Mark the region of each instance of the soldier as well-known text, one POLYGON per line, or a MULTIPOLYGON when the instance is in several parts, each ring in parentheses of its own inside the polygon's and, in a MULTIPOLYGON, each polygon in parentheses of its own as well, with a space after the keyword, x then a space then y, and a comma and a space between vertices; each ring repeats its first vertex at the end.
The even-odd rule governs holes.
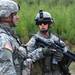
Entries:
MULTIPOLYGON (((26 52, 25 48, 21 47, 17 39, 16 38, 16 37, 13 30, 11 29, 16 26, 17 25, 15 25, 17 21, 19 18, 20 17, 16 15, 19 10, 19 7, 17 3, 11 0, 0 0, 0 75, 17 75, 16 71, 14 65, 13 57, 13 53, 18 50, 18 52, 19 50, 23 57, 24 56, 25 57, 26 56, 26 52)), ((18 75, 22 75, 20 73, 18 75)))
POLYGON ((64 55, 60 52, 55 51, 57 50, 50 48, 45 47, 47 46, 42 46, 42 44, 35 39, 37 39, 36 36, 44 37, 43 38, 44 41, 45 39, 49 42, 53 42, 56 41, 60 43, 60 45, 64 46, 64 51, 65 53, 68 49, 63 41, 61 40, 55 35, 49 31, 49 28, 51 28, 53 22, 54 22, 52 17, 50 13, 46 12, 47 11, 40 10, 38 14, 36 15, 35 20, 36 25, 39 27, 39 31, 33 36, 32 37, 26 45, 27 47, 28 53, 30 53, 34 51, 34 50, 38 50, 38 51, 42 50, 43 54, 42 59, 39 60, 34 63, 31 70, 31 75, 63 75, 60 69, 60 67, 58 63, 58 62, 62 60, 63 56, 64 55), (56 52, 53 53, 49 52, 52 50, 56 52), (51 55, 48 55, 49 54, 51 55))

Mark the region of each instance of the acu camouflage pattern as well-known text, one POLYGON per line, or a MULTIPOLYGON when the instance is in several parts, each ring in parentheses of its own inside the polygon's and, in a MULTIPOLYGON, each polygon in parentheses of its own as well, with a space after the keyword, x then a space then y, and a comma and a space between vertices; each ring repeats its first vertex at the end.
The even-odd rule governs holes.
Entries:
MULTIPOLYGON (((17 75, 16 72, 13 62, 13 59, 12 54, 15 48, 15 46, 19 45, 18 44, 14 38, 12 36, 8 35, 8 34, 5 30, 0 28, 0 75, 17 75), (13 50, 12 51, 5 48, 5 44, 8 42, 10 42, 12 46, 13 50)), ((10 32, 9 31, 9 33, 10 33, 10 32)))
POLYGON ((12 0, 0 0, 0 17, 7 17, 12 13, 20 11, 19 10, 18 4, 12 0))
MULTIPOLYGON (((52 58, 52 56, 47 56, 46 58, 43 54, 41 54, 39 60, 37 60, 36 62, 34 62, 34 64, 32 65, 32 68, 31 68, 31 75, 62 75, 62 72, 60 72, 60 68, 58 64, 58 61, 54 57, 52 58), (42 58, 42 59, 41 59, 42 58)), ((41 44, 36 41, 36 38, 35 35, 46 38, 47 40, 49 40, 49 41, 59 41, 59 38, 53 34, 51 33, 48 37, 46 37, 39 32, 33 36, 32 38, 30 39, 30 41, 26 44, 27 45, 27 49, 30 54, 33 51, 37 50, 38 51, 42 50, 41 44)), ((64 42, 60 40, 60 44, 64 44, 65 45, 64 42)), ((66 51, 67 50, 67 47, 66 46, 64 47, 64 51, 66 51)), ((36 55, 34 56, 35 57, 36 55)), ((37 55, 38 56, 38 55, 37 55)), ((37 58, 38 58, 38 57, 37 58)))
MULTIPOLYGON (((21 73, 20 73, 21 71, 20 71, 21 69, 20 68, 20 66, 16 56, 15 59, 13 59, 13 54, 17 50, 20 51, 21 54, 22 54, 22 56, 26 57, 26 51, 25 48, 20 48, 20 46, 16 39, 12 36, 10 31, 11 31, 11 28, 9 27, 9 25, 6 24, 0 24, 0 75, 21 75, 21 73), (12 47, 12 50, 5 48, 5 44, 9 42, 11 47, 12 47), (17 67, 17 69, 19 69, 19 70, 16 70, 15 67, 17 67), (15 66, 14 66, 14 63, 15 63, 15 66), (16 71, 19 71, 16 73, 16 71), (14 60, 14 61, 13 61, 14 60), (18 74, 17 74, 18 73, 18 74)), ((17 54, 14 54, 17 55, 17 54)))

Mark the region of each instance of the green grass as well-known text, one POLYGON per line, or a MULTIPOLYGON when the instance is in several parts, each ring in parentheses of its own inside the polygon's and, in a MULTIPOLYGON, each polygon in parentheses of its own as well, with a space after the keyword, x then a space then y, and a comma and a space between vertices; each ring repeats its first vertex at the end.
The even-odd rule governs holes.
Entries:
POLYGON ((28 41, 31 35, 31 34, 35 33, 38 29, 36 25, 35 26, 35 22, 34 20, 36 15, 40 8, 41 9, 42 9, 46 11, 50 12, 53 17, 55 24, 54 22, 54 26, 53 28, 56 33, 58 33, 58 35, 64 38, 64 39, 69 41, 70 43, 75 44, 75 4, 73 1, 72 3, 67 0, 69 2, 65 2, 65 0, 61 1, 63 0, 57 0, 59 1, 55 3, 56 0, 51 0, 48 2, 45 0, 43 1, 41 0, 40 4, 39 4, 34 0, 35 1, 31 3, 33 4, 27 4, 25 0, 18 0, 19 3, 21 7, 21 9, 18 14, 20 17, 20 19, 18 23, 17 29, 16 29, 19 36, 20 36, 21 40, 25 42, 28 41))

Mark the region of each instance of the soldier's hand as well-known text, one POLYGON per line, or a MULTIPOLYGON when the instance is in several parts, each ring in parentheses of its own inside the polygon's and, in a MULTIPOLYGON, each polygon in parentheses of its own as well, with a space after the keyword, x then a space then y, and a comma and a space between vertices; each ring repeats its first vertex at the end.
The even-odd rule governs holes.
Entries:
POLYGON ((57 51, 54 53, 54 57, 57 61, 61 61, 63 57, 63 53, 57 51))
POLYGON ((50 55, 54 54, 56 51, 57 50, 53 49, 45 47, 46 48, 42 48, 43 54, 47 56, 50 55))

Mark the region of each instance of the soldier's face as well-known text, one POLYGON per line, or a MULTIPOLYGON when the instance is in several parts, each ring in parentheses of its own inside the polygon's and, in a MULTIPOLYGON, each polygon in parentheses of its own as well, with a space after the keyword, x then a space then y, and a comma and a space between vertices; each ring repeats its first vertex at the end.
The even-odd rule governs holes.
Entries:
POLYGON ((47 24, 49 23, 41 23, 40 25, 39 23, 39 28, 41 31, 45 31, 48 30, 49 25, 47 24))
POLYGON ((10 15, 7 20, 9 20, 7 22, 9 23, 11 27, 15 27, 17 22, 19 18, 20 17, 16 15, 18 14, 14 13, 10 15))
POLYGON ((18 22, 19 16, 15 15, 17 14, 15 13, 11 14, 10 16, 6 17, 0 18, 0 22, 4 23, 8 23, 11 27, 14 27, 14 25, 15 27, 17 20, 18 22))

